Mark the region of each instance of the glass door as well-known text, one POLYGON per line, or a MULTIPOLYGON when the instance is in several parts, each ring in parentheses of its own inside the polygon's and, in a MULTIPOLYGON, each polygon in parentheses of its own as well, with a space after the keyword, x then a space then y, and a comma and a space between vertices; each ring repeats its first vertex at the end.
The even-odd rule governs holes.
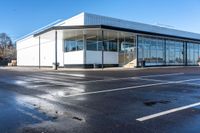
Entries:
POLYGON ((136 61, 136 47, 134 43, 126 42, 122 42, 120 45, 121 49, 119 53, 119 65, 125 67, 131 68, 135 66, 136 64, 135 65, 136 61))

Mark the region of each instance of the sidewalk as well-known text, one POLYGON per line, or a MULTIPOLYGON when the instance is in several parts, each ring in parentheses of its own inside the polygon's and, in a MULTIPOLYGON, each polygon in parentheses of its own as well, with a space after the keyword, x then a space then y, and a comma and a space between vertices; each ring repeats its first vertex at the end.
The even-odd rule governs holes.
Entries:
POLYGON ((16 67, 11 67, 5 66, 7 67, 0 67, 0 69, 8 70, 19 71, 109 71, 113 70, 111 71, 127 70, 133 70, 137 68, 129 68, 117 67, 103 68, 104 69, 100 68, 58 68, 58 70, 54 70, 53 68, 49 67, 41 67, 39 70, 39 67, 22 67, 14 66, 16 67))
POLYGON ((172 68, 172 69, 175 68, 193 67, 200 67, 198 66, 167 66, 157 67, 153 67, 137 68, 132 68, 116 67, 103 68, 86 68, 88 69, 80 68, 58 68, 58 70, 54 70, 53 68, 49 67, 41 67, 40 69, 37 67, 17 67, 19 66, 14 67, 10 67, 6 66, 7 67, 0 67, 0 70, 5 69, 3 70, 19 71, 119 71, 134 70, 134 71, 137 70, 155 69, 159 69, 172 68))

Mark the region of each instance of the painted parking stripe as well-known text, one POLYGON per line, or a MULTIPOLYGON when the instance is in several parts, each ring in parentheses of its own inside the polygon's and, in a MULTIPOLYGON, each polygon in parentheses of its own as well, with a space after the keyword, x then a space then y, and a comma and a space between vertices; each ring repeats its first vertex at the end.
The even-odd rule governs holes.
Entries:
POLYGON ((129 77, 127 78, 112 78, 104 79, 96 80, 84 81, 80 81, 75 83, 89 83, 102 82, 106 82, 113 81, 120 80, 133 79, 135 77, 129 77))
POLYGON ((158 113, 146 116, 136 119, 136 120, 141 122, 149 120, 155 118, 169 114, 184 110, 188 109, 193 107, 200 106, 200 102, 192 104, 185 106, 181 107, 172 109, 158 113))
POLYGON ((162 74, 156 75, 158 74, 154 75, 140 76, 136 77, 132 77, 120 78, 115 78, 107 79, 97 80, 85 81, 75 82, 78 83, 89 83, 102 82, 106 82, 120 80, 132 79, 136 78, 134 79, 140 78, 155 77, 169 76, 173 76, 182 75, 185 73, 172 73, 168 74, 162 74))
POLYGON ((73 82, 75 83, 74 80, 68 80, 61 78, 62 79, 57 78, 47 77, 42 77, 33 75, 33 76, 26 77, 34 80, 34 82, 51 83, 49 84, 60 85, 69 86, 74 85, 73 82))
MULTIPOLYGON (((140 80, 150 81, 157 82, 171 82, 173 81, 163 80, 152 79, 146 78, 137 78, 140 80)), ((133 79, 135 79, 134 77, 133 79)))
POLYGON ((173 82, 179 83, 183 83, 193 81, 199 81, 200 79, 200 78, 196 78, 194 79, 190 79, 179 81, 175 81, 173 82))
POLYGON ((89 92, 81 93, 70 95, 62 96, 65 97, 72 97, 86 95, 96 94, 103 93, 111 92, 120 91, 134 89, 136 88, 149 87, 162 85, 173 84, 180 84, 190 81, 195 81, 200 80, 200 78, 195 79, 182 80, 178 81, 169 81, 157 83, 152 84, 148 84, 144 85, 134 86, 119 88, 112 89, 106 90, 97 91, 89 92))
POLYGON ((30 82, 41 83, 45 83, 47 79, 49 82, 49 80, 54 81, 66 82, 67 81, 71 82, 74 80, 68 80, 61 78, 57 79, 59 78, 53 78, 45 76, 43 77, 38 76, 34 75, 30 75, 32 76, 25 76, 27 77, 23 76, 20 76, 18 77, 24 81, 30 82))
POLYGON ((200 84, 196 83, 183 83, 183 84, 196 86, 200 86, 200 84))
POLYGON ((32 77, 40 79, 46 79, 53 80, 66 81, 64 82, 69 81, 71 82, 75 80, 73 79, 67 79, 63 77, 62 78, 60 77, 55 77, 44 75, 30 75, 30 77, 32 77))
POLYGON ((142 76, 138 76, 141 78, 154 77, 159 77, 168 76, 172 76, 183 75, 185 73, 172 73, 168 74, 160 74, 150 75, 142 76))
POLYGON ((70 95, 62 96, 65 97, 72 97, 86 95, 96 94, 103 93, 111 92, 120 91, 133 89, 138 88, 147 87, 156 86, 170 84, 174 82, 170 82, 162 83, 164 82, 161 83, 149 84, 137 86, 133 86, 120 88, 105 90, 97 91, 89 92, 81 93, 70 95))
POLYGON ((49 74, 60 75, 68 76, 79 77, 87 77, 83 74, 73 74, 61 73, 47 72, 45 73, 49 74))
POLYGON ((71 82, 66 82, 58 80, 44 79, 46 78, 42 79, 43 78, 39 79, 37 79, 44 83, 52 84, 55 85, 68 86, 75 85, 71 82))
MULTIPOLYGON (((58 75, 68 76, 73 77, 88 78, 103 78, 100 76, 101 77, 97 76, 91 75, 82 74, 70 73, 56 72, 45 72, 45 74, 49 74, 58 75)), ((109 76, 108 78, 110 78, 109 76)))

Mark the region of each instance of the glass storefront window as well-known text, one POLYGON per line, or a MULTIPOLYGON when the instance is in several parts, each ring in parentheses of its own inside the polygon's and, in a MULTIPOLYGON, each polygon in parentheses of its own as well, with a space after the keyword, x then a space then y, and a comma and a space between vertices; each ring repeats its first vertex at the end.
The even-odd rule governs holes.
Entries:
POLYGON ((112 51, 117 52, 117 47, 118 47, 117 43, 118 35, 117 37, 117 32, 115 31, 108 30, 104 30, 104 38, 103 36, 104 40, 104 50, 107 51, 112 51))
POLYGON ((93 37, 95 38, 87 38, 86 42, 87 46, 87 50, 97 51, 97 37, 93 37))
POLYGON ((98 41, 97 44, 97 49, 98 51, 102 51, 102 41, 98 41))
POLYGON ((138 41, 138 61, 140 66, 141 61, 145 61, 147 66, 164 65, 164 40, 156 38, 146 37, 144 37, 140 36, 138 41))
POLYGON ((117 36, 115 31, 104 30, 103 33, 104 31, 104 37, 102 37, 102 31, 100 30, 98 31, 88 31, 88 32, 86 39, 87 50, 96 51, 102 51, 103 41, 104 43, 104 51, 112 51, 117 52, 118 48, 117 41, 117 36), (101 39, 104 38, 104 40, 101 39))
POLYGON ((131 62, 134 62, 137 58, 138 64, 140 66, 141 61, 146 61, 146 66, 169 65, 183 65, 186 63, 189 65, 197 65, 198 61, 200 57, 200 43, 196 43, 180 41, 175 39, 167 39, 145 35, 138 36, 138 59, 136 53, 137 53, 136 42, 136 37, 134 33, 118 31, 114 30, 98 29, 86 29, 82 30, 73 30, 65 31, 64 38, 64 51, 66 52, 75 51, 79 51, 84 49, 84 41, 88 51, 102 51, 103 47, 105 52, 119 52, 119 66, 123 66, 131 62), (104 42, 104 47, 102 46, 104 42))
POLYGON ((169 65, 183 65, 184 61, 183 59, 184 55, 183 57, 184 51, 184 43, 180 41, 168 40, 166 40, 166 64, 169 65))
POLYGON ((117 51, 117 42, 114 41, 110 41, 109 46, 109 51, 117 51))
POLYGON ((85 36, 86 42, 86 46, 87 50, 93 51, 97 51, 97 47, 98 39, 99 38, 98 35, 98 31, 96 30, 87 30, 85 36))
POLYGON ((200 56, 200 44, 196 43, 187 43, 187 61, 188 65, 197 65, 198 64, 198 60, 200 56))
POLYGON ((66 39, 64 42, 64 44, 65 52, 76 51, 83 50, 83 41, 81 40, 73 40, 69 39, 71 40, 66 39))
POLYGON ((78 50, 83 50, 83 40, 78 40, 77 43, 77 50, 80 51, 78 50))
POLYGON ((150 37, 146 37, 140 36, 138 42, 138 59, 139 65, 141 65, 140 62, 144 60, 145 61, 147 66, 162 65, 183 65, 184 63, 184 43, 180 41, 169 40, 154 38, 150 37))
POLYGON ((82 32, 78 31, 65 31, 64 34, 65 32, 64 36, 65 34, 64 39, 65 37, 64 42, 64 52, 78 51, 83 50, 83 39, 82 32))

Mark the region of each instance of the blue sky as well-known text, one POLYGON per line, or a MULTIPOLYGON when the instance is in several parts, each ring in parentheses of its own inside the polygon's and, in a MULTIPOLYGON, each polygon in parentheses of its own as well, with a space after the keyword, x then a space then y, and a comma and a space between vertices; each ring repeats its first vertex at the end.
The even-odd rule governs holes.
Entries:
POLYGON ((200 33, 200 10, 199 6, 200 4, 200 0, 2 0, 0 4, 0 17, 1 15, 0 24, 0 33, 5 32, 9 34, 13 39, 16 39, 50 23, 58 19, 66 19, 81 12, 86 12, 108 16, 124 19, 128 20, 141 22, 149 24, 161 24, 173 26, 174 28, 193 32, 200 33))

